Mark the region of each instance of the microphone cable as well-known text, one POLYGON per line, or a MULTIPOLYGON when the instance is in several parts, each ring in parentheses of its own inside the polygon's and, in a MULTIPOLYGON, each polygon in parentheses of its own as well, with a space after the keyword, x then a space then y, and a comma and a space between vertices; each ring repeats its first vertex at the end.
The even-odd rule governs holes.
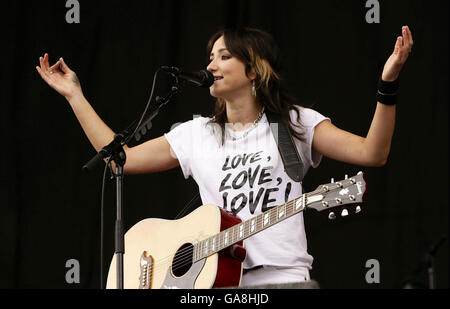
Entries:
POLYGON ((103 278, 104 274, 103 263, 104 255, 103 257, 104 251, 104 197, 106 177, 106 172, 111 162, 111 157, 109 157, 107 162, 105 166, 102 180, 101 199, 101 228, 100 235, 101 235, 100 244, 100 289, 104 289, 104 285, 103 278))
POLYGON ((161 70, 161 68, 159 68, 155 73, 154 75, 153 82, 149 99, 137 125, 136 126, 132 134, 130 134, 126 140, 125 139, 124 144, 127 144, 132 138, 135 135, 143 121, 146 114, 151 104, 152 99, 154 94, 155 84, 156 86, 156 81, 158 74, 161 70))

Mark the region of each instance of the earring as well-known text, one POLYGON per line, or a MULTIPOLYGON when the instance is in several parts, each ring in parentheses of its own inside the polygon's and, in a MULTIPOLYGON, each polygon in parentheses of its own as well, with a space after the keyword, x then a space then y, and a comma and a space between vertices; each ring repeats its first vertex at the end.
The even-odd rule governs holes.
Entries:
POLYGON ((253 80, 252 83, 252 94, 255 98, 256 96, 256 91, 255 84, 255 80, 253 80))

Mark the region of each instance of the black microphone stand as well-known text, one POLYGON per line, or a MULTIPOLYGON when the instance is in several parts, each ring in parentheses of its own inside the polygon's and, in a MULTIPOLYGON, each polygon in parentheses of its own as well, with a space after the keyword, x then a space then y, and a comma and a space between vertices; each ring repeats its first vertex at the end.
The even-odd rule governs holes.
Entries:
POLYGON ((429 289, 436 289, 435 265, 435 257, 438 250, 442 244, 443 244, 447 237, 446 235, 442 235, 440 239, 434 244, 430 247, 429 251, 425 253, 424 260, 426 267, 427 265, 428 285, 429 289))
MULTIPOLYGON (((116 167, 114 176, 116 180, 116 210, 115 233, 115 249, 116 261, 117 289, 124 289, 123 256, 125 252, 124 245, 124 235, 123 218, 122 214, 123 210, 123 186, 124 166, 126 162, 126 155, 123 149, 123 145, 127 144, 133 137, 138 141, 151 127, 151 120, 155 118, 161 108, 165 105, 176 95, 180 92, 183 85, 177 77, 172 75, 175 80, 169 92, 166 96, 159 96, 155 98, 156 103, 152 108, 150 113, 141 117, 140 121, 136 120, 125 130, 115 135, 113 141, 101 149, 87 164, 83 166, 83 170, 87 172, 91 171, 98 164, 105 159, 110 157, 115 163, 116 167)), ((147 108, 143 113, 147 114, 147 108)))

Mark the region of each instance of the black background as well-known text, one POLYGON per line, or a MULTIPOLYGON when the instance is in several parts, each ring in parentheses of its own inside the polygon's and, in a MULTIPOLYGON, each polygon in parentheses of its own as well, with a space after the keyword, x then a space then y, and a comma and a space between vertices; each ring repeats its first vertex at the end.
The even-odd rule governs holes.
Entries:
MULTIPOLYGON (((317 169, 310 170, 303 183, 308 192, 323 183, 362 171, 367 173, 369 195, 361 214, 330 222, 324 213, 306 212, 305 219, 309 251, 315 258, 311 275, 324 288, 400 288, 433 243, 448 231, 448 1, 380 1, 381 23, 367 24, 365 1, 232 1, 167 1, 80 1, 80 24, 67 24, 65 1, 9 1, 3 4, 1 92, 1 218, 0 288, 98 288, 100 284, 100 200, 102 167, 88 175, 80 169, 95 153, 64 98, 48 87, 35 70, 40 58, 47 51, 53 64, 61 55, 79 77, 86 97, 103 120, 115 131, 121 130, 141 114, 149 95, 154 72, 161 65, 179 66, 191 71, 206 67, 206 44, 210 36, 222 26, 242 25, 260 28, 271 33, 279 44, 284 56, 284 78, 292 92, 343 129, 362 136, 366 136, 375 108, 376 82, 403 26, 409 25, 415 41, 413 51, 402 72, 396 127, 388 163, 384 167, 372 168, 353 166, 325 158, 317 169), (65 279, 66 263, 70 258, 80 261, 80 284, 68 284, 65 279), (377 259, 380 264, 380 284, 366 283, 366 260, 377 259)), ((126 176, 124 185, 125 225, 127 229, 144 218, 155 217, 173 219, 197 190, 193 179, 185 180, 178 169, 150 175, 126 176)), ((170 130, 172 124, 189 120, 196 114, 207 116, 212 110, 214 101, 204 89, 190 87, 163 109, 146 139, 157 137, 170 130)), ((113 252, 115 206, 113 181, 106 186, 105 272, 113 252)), ((448 288, 448 241, 436 255, 437 287, 448 288)), ((167 83, 162 76, 156 94, 166 94, 167 83)), ((423 271, 417 279, 426 286, 427 276, 423 271)))

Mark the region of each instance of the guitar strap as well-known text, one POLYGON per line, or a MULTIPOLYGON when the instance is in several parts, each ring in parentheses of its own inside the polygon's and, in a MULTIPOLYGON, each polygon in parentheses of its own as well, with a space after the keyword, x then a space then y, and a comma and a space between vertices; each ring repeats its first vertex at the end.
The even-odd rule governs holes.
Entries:
MULTIPOLYGON (((280 115, 272 113, 266 109, 265 113, 274 138, 277 144, 283 163, 287 175, 295 182, 302 182, 304 175, 304 169, 303 164, 299 155, 287 123, 282 119, 280 115)), ((200 195, 198 192, 186 205, 176 217, 175 219, 177 219, 184 215, 191 206, 200 199, 200 195)))
POLYGON ((302 182, 304 175, 304 169, 303 164, 299 155, 292 136, 287 123, 283 120, 279 114, 275 114, 267 110, 266 111, 266 116, 269 122, 269 124, 276 142, 284 165, 285 171, 292 180, 296 182, 302 182))

